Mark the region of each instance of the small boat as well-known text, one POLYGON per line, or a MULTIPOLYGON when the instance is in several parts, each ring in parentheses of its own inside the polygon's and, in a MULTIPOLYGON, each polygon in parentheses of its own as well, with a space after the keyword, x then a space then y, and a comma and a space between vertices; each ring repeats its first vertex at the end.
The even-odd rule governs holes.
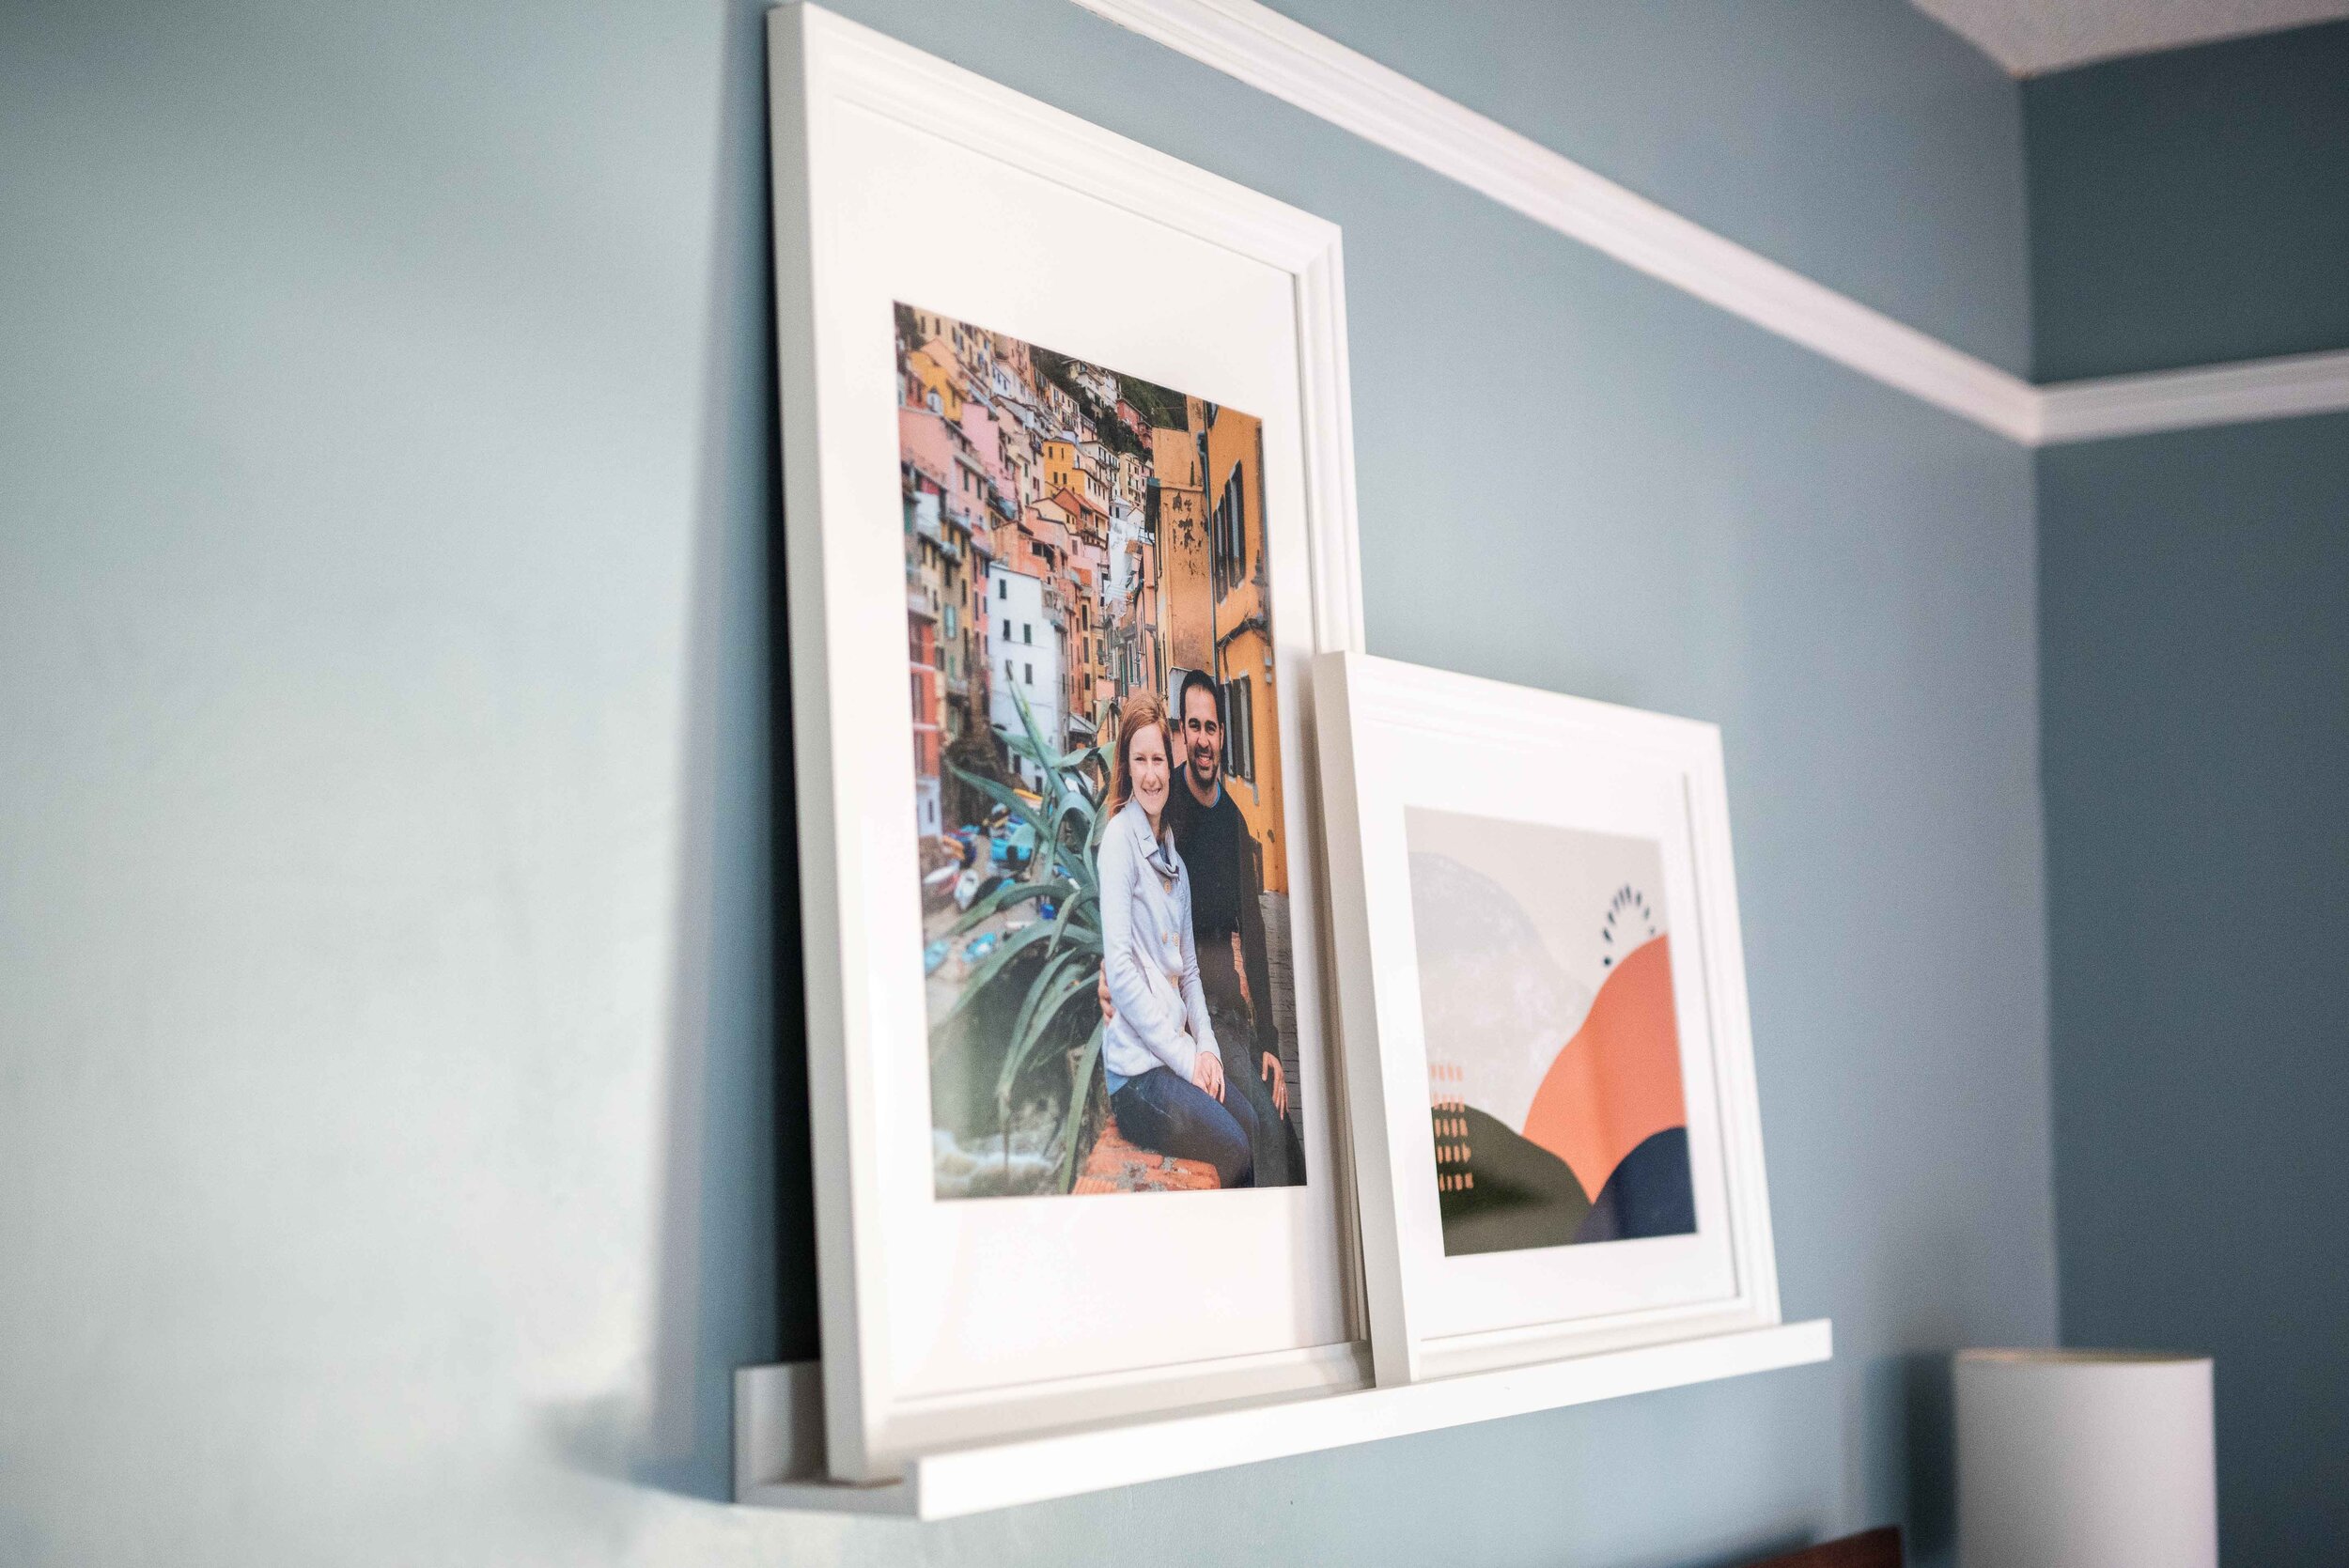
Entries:
POLYGON ((923 952, 924 972, 926 976, 932 974, 941 966, 948 955, 950 948, 949 942, 943 938, 927 942, 923 952))

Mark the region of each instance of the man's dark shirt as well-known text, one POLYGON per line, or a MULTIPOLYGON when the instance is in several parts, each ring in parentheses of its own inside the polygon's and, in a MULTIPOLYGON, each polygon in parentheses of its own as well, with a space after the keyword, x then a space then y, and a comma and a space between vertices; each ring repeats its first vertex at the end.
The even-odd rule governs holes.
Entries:
POLYGON ((1190 875, 1193 933, 1203 986, 1212 1011, 1250 1019, 1261 1048, 1277 1049, 1277 1035, 1268 1004, 1268 978, 1252 836, 1242 813, 1220 780, 1214 804, 1201 805, 1186 779, 1178 777, 1172 788, 1167 815, 1177 850, 1190 875), (1256 1002, 1252 1007, 1240 1000, 1239 972, 1232 964, 1231 937, 1241 935, 1248 986, 1256 1002))
POLYGON ((1212 805, 1201 805, 1185 778, 1175 779, 1165 815, 1190 881, 1192 924, 1201 978, 1228 1079, 1237 1081, 1258 1113, 1260 1136, 1253 1146, 1259 1182, 1268 1186, 1304 1181, 1303 1155, 1295 1121, 1275 1110, 1257 1058, 1280 1055, 1282 1048, 1271 1008, 1267 944, 1255 846, 1243 815, 1221 781, 1212 805), (1233 934, 1239 935, 1243 964, 1234 966, 1233 934), (1241 1000, 1241 968, 1253 1003, 1241 1000))
POLYGON ((1229 936, 1241 928, 1248 869, 1249 828, 1228 790, 1219 786, 1214 805, 1200 805, 1187 780, 1178 780, 1172 791, 1169 815, 1176 849, 1190 874, 1193 934, 1197 945, 1204 950, 1212 939, 1228 950, 1229 936))

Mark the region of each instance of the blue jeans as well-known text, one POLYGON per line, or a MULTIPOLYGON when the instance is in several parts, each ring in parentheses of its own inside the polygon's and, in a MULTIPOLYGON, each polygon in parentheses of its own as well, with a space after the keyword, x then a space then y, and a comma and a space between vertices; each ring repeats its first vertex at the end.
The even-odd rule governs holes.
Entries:
POLYGON ((1222 1188, 1252 1186, 1256 1116, 1245 1096, 1227 1088, 1227 1098, 1221 1102, 1161 1065, 1128 1080, 1112 1095, 1112 1106, 1122 1134, 1134 1144, 1179 1158, 1202 1160, 1214 1165, 1222 1188))

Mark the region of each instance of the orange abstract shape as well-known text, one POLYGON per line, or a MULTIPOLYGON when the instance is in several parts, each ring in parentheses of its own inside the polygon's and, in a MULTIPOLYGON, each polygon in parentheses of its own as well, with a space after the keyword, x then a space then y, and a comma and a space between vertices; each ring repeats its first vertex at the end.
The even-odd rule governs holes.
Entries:
POLYGON ((1586 1193, 1595 1198, 1625 1156, 1654 1134, 1687 1125, 1667 935, 1645 943, 1621 961, 1603 983, 1583 1023, 1546 1072, 1521 1129, 1526 1139, 1566 1161, 1586 1193))

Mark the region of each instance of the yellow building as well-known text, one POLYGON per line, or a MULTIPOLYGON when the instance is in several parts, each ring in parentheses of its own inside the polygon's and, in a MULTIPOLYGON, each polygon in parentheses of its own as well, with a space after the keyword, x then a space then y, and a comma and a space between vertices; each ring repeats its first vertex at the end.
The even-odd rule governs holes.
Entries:
POLYGON ((1267 588, 1261 420, 1220 408, 1209 418, 1206 430, 1207 510, 1205 552, 1211 594, 1212 673, 1224 694, 1225 781, 1263 854, 1262 884, 1268 893, 1286 893, 1285 838, 1278 703, 1267 588))
POLYGON ((1094 443, 1050 438, 1041 443, 1041 460, 1045 491, 1066 490, 1104 516, 1110 511, 1112 488, 1094 454, 1100 449, 1094 443))
POLYGON ((962 378, 950 347, 943 339, 932 337, 905 356, 907 372, 917 381, 930 408, 947 420, 959 424, 963 416, 962 378))
POLYGON ((1154 427, 1151 433, 1153 489, 1145 498, 1145 523, 1157 545, 1159 603, 1158 618, 1166 663, 1169 669, 1195 670, 1211 668, 1214 651, 1203 471, 1196 433, 1206 427, 1205 405, 1193 397, 1188 401, 1186 428, 1154 427))

